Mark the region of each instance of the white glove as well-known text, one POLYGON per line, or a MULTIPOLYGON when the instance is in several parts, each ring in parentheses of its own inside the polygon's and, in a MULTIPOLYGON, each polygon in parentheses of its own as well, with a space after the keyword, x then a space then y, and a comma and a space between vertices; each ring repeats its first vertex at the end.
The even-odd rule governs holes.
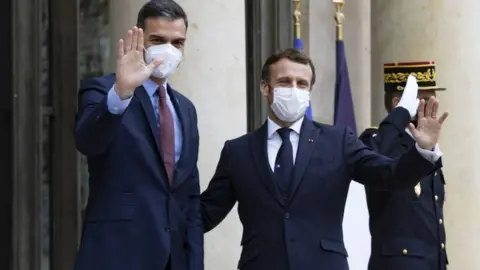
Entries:
POLYGON ((397 103, 397 107, 402 107, 408 110, 409 113, 412 119, 416 116, 420 100, 417 98, 418 94, 418 86, 416 78, 412 75, 409 75, 406 85, 400 100, 398 104, 397 103))

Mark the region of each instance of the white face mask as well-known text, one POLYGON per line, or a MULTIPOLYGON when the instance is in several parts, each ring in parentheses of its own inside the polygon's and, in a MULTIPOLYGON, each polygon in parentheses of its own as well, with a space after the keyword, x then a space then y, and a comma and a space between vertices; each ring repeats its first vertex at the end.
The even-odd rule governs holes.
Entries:
POLYGON ((182 52, 170 44, 163 44, 161 45, 156 45, 148 47, 146 51, 145 58, 146 64, 149 64, 156 59, 161 58, 162 62, 154 71, 152 74, 155 77, 162 79, 167 78, 175 73, 176 69, 180 63, 182 59, 182 52))
POLYGON ((307 109, 309 105, 310 97, 310 92, 307 90, 301 90, 297 88, 275 88, 273 95, 273 103, 271 104, 271 108, 277 117, 281 120, 285 122, 293 122, 304 116, 307 109))

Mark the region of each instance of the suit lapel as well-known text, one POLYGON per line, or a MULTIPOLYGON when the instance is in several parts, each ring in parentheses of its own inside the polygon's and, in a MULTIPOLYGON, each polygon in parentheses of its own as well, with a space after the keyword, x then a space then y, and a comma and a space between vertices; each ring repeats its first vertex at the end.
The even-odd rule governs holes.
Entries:
POLYGON ((315 126, 311 120, 305 118, 302 124, 302 127, 300 133, 299 144, 297 152, 294 170, 294 173, 290 188, 290 194, 289 199, 293 200, 296 191, 302 180, 310 161, 312 155, 315 149, 317 143, 319 139, 319 129, 315 126))
MULTIPOLYGON (((139 100, 146 118, 150 127, 151 133, 153 137, 158 155, 160 159, 160 164, 158 164, 166 178, 166 173, 165 169, 163 165, 163 160, 160 139, 160 133, 155 116, 154 110, 152 105, 151 100, 147 92, 143 86, 139 86, 135 91, 134 96, 139 100)), ((165 189, 169 189, 169 184, 165 181, 160 181, 165 189)))
POLYGON ((143 86, 141 86, 136 89, 134 96, 140 101, 144 114, 147 120, 150 127, 151 133, 151 134, 154 138, 155 144, 160 157, 162 161, 163 162, 161 146, 159 137, 160 135, 159 130, 155 116, 154 110, 152 105, 151 100, 147 92, 143 86))
POLYGON ((267 189, 276 200, 284 207, 285 203, 276 184, 275 184, 268 160, 267 143, 267 122, 261 128, 253 132, 249 137, 251 151, 253 156, 254 162, 260 175, 260 179, 263 183, 267 189))
POLYGON ((184 164, 188 164, 187 160, 189 156, 188 152, 190 148, 190 140, 187 139, 191 136, 189 117, 188 118, 189 113, 188 108, 189 108, 183 99, 179 99, 177 94, 175 90, 169 85, 167 85, 167 90, 176 113, 179 119, 182 131, 182 149, 180 158, 177 163, 174 176, 174 188, 180 186, 187 178, 189 171, 184 164))

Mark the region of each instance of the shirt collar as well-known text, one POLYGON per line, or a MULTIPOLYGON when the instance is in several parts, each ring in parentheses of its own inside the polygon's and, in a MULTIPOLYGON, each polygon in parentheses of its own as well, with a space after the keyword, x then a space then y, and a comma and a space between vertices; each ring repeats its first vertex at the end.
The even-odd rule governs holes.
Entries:
MULTIPOLYGON (((143 84, 143 86, 150 97, 151 97, 156 93, 159 86, 159 85, 149 78, 150 79, 145 80, 143 84)), ((163 86, 166 90, 167 88, 167 80, 164 81, 163 86)), ((167 90, 166 92, 166 96, 169 97, 167 90)))
MULTIPOLYGON (((268 139, 272 139, 271 138, 277 131, 277 130, 282 128, 272 120, 269 117, 267 121, 268 127, 268 139)), ((301 127, 304 119, 304 117, 301 117, 301 118, 294 122, 290 127, 290 129, 291 129, 298 134, 300 134, 301 127)))

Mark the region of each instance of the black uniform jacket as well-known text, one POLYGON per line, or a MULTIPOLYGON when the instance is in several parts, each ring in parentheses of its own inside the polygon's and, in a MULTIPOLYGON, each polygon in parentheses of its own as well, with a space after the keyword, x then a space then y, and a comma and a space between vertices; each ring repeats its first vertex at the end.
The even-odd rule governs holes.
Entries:
MULTIPOLYGON (((440 169, 425 178, 414 188, 409 188, 398 190, 385 190, 366 187, 367 200, 370 217, 370 230, 372 237, 372 249, 368 270, 444 270, 448 264, 445 247, 445 233, 443 216, 444 192, 445 179, 440 169)), ((378 128, 371 128, 366 130, 361 134, 360 138, 365 144, 381 154, 394 158, 402 155, 415 145, 414 139, 406 130, 410 117, 408 111, 402 108, 396 108, 383 121, 378 128)))

